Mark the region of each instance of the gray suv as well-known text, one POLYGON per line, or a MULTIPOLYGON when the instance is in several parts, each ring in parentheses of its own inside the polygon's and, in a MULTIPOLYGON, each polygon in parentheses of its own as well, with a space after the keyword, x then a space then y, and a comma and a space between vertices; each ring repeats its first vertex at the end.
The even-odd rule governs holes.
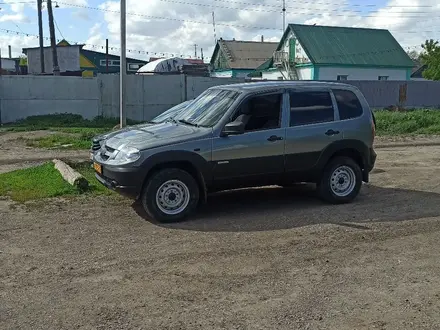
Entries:
POLYGON ((372 147, 375 134, 375 118, 361 92, 356 87, 337 83, 292 81, 288 82, 260 82, 219 86, 208 89, 174 117, 165 122, 150 126, 126 129, 104 141, 101 148, 93 157, 96 178, 104 185, 132 198, 139 198, 148 216, 158 221, 173 221, 182 219, 194 211, 198 203, 206 201, 208 193, 237 188, 271 185, 285 186, 300 182, 316 183, 319 194, 325 201, 336 204, 350 202, 358 195, 363 181, 367 183, 377 157, 372 147))

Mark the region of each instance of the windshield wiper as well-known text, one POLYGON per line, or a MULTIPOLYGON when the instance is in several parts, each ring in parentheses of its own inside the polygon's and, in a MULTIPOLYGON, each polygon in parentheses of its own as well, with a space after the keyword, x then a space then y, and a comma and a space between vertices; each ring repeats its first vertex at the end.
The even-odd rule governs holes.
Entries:
POLYGON ((177 123, 177 121, 172 117, 168 118, 164 121, 166 122, 170 122, 177 123))
POLYGON ((179 118, 178 122, 186 124, 192 126, 198 127, 199 125, 192 122, 186 121, 188 120, 180 119, 179 118))

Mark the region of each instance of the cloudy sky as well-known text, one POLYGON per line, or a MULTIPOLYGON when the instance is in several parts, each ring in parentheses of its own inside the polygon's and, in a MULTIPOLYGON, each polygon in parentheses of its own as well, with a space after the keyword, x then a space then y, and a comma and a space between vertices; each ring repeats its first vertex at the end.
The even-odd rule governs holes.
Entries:
MULTIPOLYGON (((278 41, 282 33, 283 20, 281 12, 283 0, 127 0, 127 56, 146 59, 150 56, 178 56, 182 55, 194 57, 194 45, 197 44, 197 56, 202 48, 206 60, 211 56, 214 44, 214 31, 212 23, 212 15, 214 11, 216 24, 216 36, 226 39, 249 40, 260 40, 262 34, 266 40, 278 41)), ((388 28, 404 48, 415 49, 427 38, 440 39, 440 4, 435 0, 298 0, 286 0, 287 23, 297 23, 382 28, 388 28)), ((117 54, 119 45, 119 1, 85 0, 53 0, 53 6, 58 3, 59 8, 54 8, 54 14, 57 25, 56 39, 66 39, 72 43, 85 43, 89 49, 103 50, 107 37, 111 48, 110 52, 117 54)), ((20 56, 22 47, 38 47, 38 31, 36 1, 16 0, 0 0, 0 45, 3 57, 7 52, 7 46, 12 45, 13 56, 20 56)), ((45 36, 49 38, 47 15, 45 8, 43 14, 45 36)), ((50 45, 48 38, 44 45, 50 45)))

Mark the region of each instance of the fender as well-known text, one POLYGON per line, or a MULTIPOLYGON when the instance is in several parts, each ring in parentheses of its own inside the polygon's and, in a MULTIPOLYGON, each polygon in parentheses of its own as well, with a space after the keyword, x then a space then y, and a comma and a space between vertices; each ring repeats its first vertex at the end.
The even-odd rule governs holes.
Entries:
POLYGON ((212 182, 212 169, 210 163, 204 159, 201 155, 194 152, 189 151, 175 150, 170 150, 154 154, 146 159, 141 165, 144 175, 144 179, 146 178, 152 169, 163 164, 175 162, 187 162, 194 166, 197 171, 198 176, 196 179, 200 184, 203 189, 201 196, 203 200, 206 200, 207 194, 207 188, 212 182))
POLYGON ((348 140, 341 140, 333 142, 324 149, 319 158, 316 167, 318 170, 322 170, 326 165, 332 156, 338 152, 345 150, 353 150, 361 155, 362 162, 361 166, 363 169, 365 165, 368 164, 368 159, 370 151, 367 145, 361 141, 352 139, 348 140))

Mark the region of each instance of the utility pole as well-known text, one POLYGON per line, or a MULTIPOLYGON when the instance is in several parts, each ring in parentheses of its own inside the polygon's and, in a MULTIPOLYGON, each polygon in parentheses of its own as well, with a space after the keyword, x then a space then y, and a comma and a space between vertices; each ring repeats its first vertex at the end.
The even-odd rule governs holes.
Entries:
POLYGON ((194 43, 194 48, 195 52, 194 55, 196 59, 197 57, 197 46, 199 45, 195 44, 194 43))
POLYGON ((120 66, 120 128, 124 127, 126 124, 126 112, 125 114, 126 106, 125 92, 126 90, 126 73, 127 69, 126 62, 126 0, 120 0, 120 39, 121 43, 120 66))
POLYGON ((285 32, 286 28, 286 11, 285 0, 283 0, 283 6, 282 10, 283 18, 283 33, 285 32))
POLYGON ((57 50, 55 34, 55 30, 54 23, 52 5, 52 0, 47 0, 47 5, 49 24, 50 39, 52 51, 53 69, 53 75, 55 76, 59 76, 60 74, 60 69, 58 63, 57 50))
POLYGON ((38 21, 39 29, 39 41, 40 53, 40 57, 41 73, 45 73, 44 54, 44 47, 43 43, 44 39, 43 34, 42 12, 42 0, 37 0, 38 21))
POLYGON ((106 73, 108 73, 109 63, 108 64, 109 59, 108 58, 109 52, 108 47, 109 49, 109 41, 110 40, 106 39, 106 73))
POLYGON ((215 43, 214 41, 214 46, 216 46, 217 42, 216 30, 215 21, 215 14, 213 10, 212 15, 212 21, 213 27, 214 39, 215 43))

